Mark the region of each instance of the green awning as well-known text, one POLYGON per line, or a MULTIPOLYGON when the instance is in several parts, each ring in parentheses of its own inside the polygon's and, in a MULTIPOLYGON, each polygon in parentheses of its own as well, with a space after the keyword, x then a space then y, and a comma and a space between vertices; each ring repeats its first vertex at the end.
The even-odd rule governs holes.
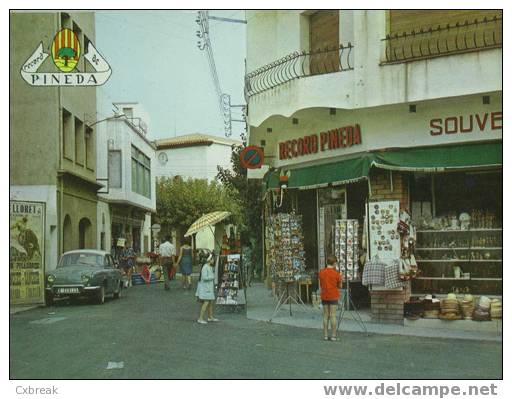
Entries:
POLYGON ((498 167, 502 165, 502 141, 498 142, 491 142, 457 145, 429 147, 407 148, 384 150, 373 152, 374 158, 371 166, 390 170, 426 172, 438 172, 450 170, 477 168, 498 167))
MULTIPOLYGON (((343 184, 365 179, 368 175, 371 162, 371 154, 365 153, 356 158, 348 159, 331 163, 316 165, 302 168, 290 169, 290 175, 288 183, 288 188, 298 188, 307 189, 321 187, 330 184, 343 184)), ((274 171, 268 175, 267 184, 267 188, 279 188, 279 171, 274 171)))
MULTIPOLYGON (((293 169, 282 168, 291 172, 288 183, 288 188, 300 188, 305 189, 321 187, 331 184, 345 184, 367 178, 371 167, 381 168, 390 170, 418 172, 438 172, 450 170, 477 168, 487 168, 500 167, 502 163, 502 141, 496 142, 473 143, 469 144, 410 148, 399 148, 367 152, 353 158, 329 163, 293 169)), ((265 179, 267 189, 278 188, 280 170, 275 170, 267 175, 265 179)))

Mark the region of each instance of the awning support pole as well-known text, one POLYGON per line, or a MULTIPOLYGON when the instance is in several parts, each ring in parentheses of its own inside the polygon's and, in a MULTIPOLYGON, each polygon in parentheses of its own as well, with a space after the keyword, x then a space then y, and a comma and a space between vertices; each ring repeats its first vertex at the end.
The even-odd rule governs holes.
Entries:
POLYGON ((372 196, 371 183, 370 176, 368 176, 368 180, 367 178, 368 184, 369 198, 373 197, 372 196))
POLYGON ((394 192, 393 178, 393 174, 392 170, 389 171, 390 175, 390 191, 393 192, 394 192))

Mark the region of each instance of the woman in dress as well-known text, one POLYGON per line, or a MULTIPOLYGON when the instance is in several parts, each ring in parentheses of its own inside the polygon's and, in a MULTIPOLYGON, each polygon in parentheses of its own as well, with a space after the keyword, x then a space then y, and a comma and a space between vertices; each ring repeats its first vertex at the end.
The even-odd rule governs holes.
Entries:
POLYGON ((191 289, 192 260, 192 249, 190 245, 190 239, 186 237, 184 243, 181 247, 177 263, 180 267, 180 271, 182 275, 183 285, 183 289, 191 289))
POLYGON ((213 307, 215 298, 214 285, 215 272, 214 271, 214 257, 212 253, 207 257, 207 262, 203 266, 200 273, 200 279, 197 288, 196 295, 202 303, 199 317, 197 321, 200 324, 207 324, 207 322, 218 322, 219 320, 213 317, 213 307), (206 311, 208 312, 208 320, 204 319, 206 311))

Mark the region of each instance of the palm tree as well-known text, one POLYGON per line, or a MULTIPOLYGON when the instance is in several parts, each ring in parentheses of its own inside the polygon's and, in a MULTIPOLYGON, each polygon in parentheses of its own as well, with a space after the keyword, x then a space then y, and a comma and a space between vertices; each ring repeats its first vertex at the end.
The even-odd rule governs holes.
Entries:
POLYGON ((75 57, 76 53, 74 49, 73 48, 65 47, 61 47, 58 52, 58 56, 59 58, 63 58, 65 62, 64 64, 67 68, 68 64, 68 60, 71 58, 75 57))

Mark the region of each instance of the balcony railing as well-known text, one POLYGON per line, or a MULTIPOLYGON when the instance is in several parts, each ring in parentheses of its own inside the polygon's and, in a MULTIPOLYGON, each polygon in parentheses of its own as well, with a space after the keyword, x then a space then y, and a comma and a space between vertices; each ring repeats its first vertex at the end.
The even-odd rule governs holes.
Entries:
POLYGON ((295 52, 253 71, 245 76, 245 94, 247 98, 273 88, 298 78, 309 76, 352 70, 353 68, 351 56, 353 45, 349 42, 348 45, 307 52, 295 52))
POLYGON ((381 39, 386 43, 386 59, 385 63, 398 63, 455 54, 502 47, 502 18, 497 16, 490 19, 484 18, 481 20, 467 21, 450 25, 433 27, 426 30, 421 29, 418 31, 399 33, 392 35, 387 35, 385 39, 381 39))

